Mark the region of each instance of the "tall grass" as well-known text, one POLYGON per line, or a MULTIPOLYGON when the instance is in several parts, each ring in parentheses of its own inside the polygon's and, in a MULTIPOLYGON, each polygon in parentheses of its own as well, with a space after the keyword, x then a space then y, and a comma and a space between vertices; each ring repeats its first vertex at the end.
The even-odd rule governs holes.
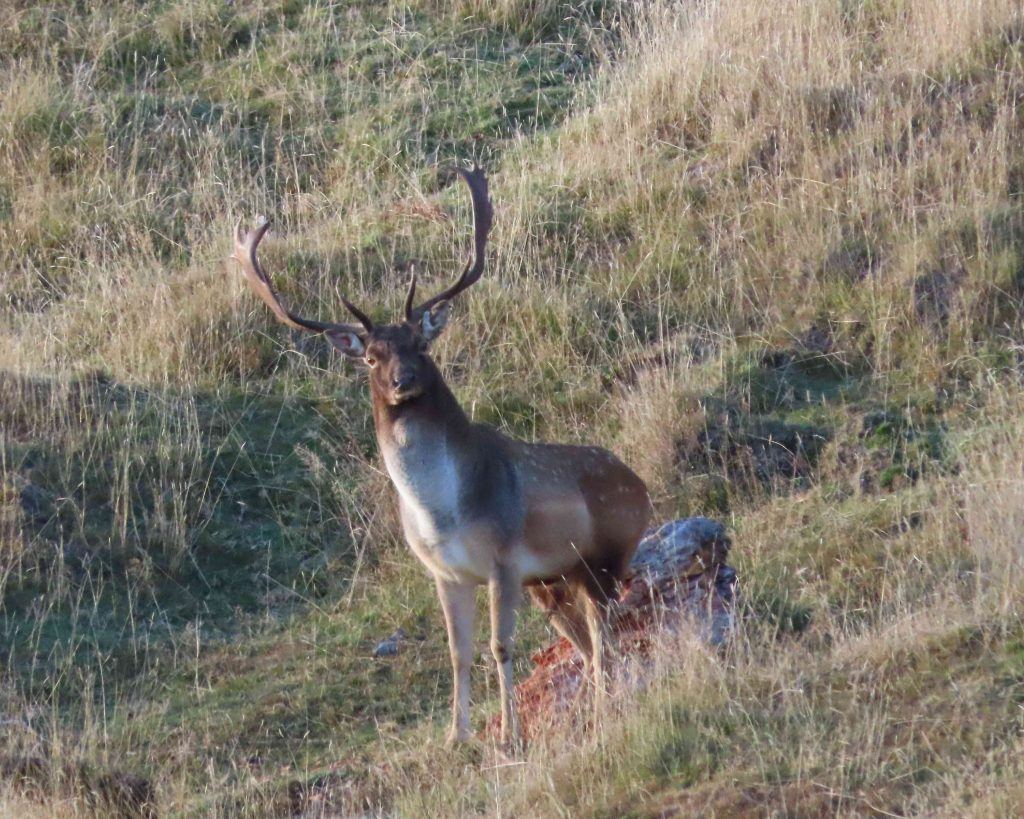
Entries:
MULTIPOLYGON (((168 3, 61 4, 10 9, 0 30, 0 640, 0 731, 12 754, 151 776, 164 809, 189 816, 360 810, 415 815, 901 814, 992 815, 1019 811, 1021 650, 1022 406, 1022 18, 1017 4, 996 0, 740 3, 617 2, 168 3), (649 687, 621 697, 590 732, 569 724, 510 761, 485 744, 450 756, 436 748, 448 690, 445 640, 429 581, 404 550, 376 453, 362 375, 318 343, 278 327, 227 262, 232 224, 264 212, 274 219, 263 257, 289 304, 314 318, 343 316, 343 294, 380 318, 396 316, 411 267, 428 290, 450 280, 468 249, 469 202, 445 166, 472 158, 487 163, 497 212, 486 277, 463 300, 435 354, 471 415, 525 438, 597 442, 617 450, 648 480, 660 515, 712 514, 728 520, 743 584, 743 630, 724 657, 685 642, 662 646, 649 687), (370 659, 374 643, 401 626, 411 637, 392 663, 370 659)), ((7 784, 0 810, 51 815, 89 809, 89 797, 53 779, 26 795, 7 784)), ((548 633, 528 614, 520 631, 523 657, 548 633)), ((493 685, 480 664, 477 718, 489 714, 493 685)))

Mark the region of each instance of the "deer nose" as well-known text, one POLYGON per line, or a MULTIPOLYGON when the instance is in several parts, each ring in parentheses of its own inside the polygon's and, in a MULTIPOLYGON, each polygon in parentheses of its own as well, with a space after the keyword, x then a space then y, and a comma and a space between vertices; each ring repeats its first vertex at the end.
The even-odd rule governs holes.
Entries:
POLYGON ((403 391, 412 387, 415 382, 415 373, 406 371, 398 374, 392 380, 393 387, 398 391, 403 391))

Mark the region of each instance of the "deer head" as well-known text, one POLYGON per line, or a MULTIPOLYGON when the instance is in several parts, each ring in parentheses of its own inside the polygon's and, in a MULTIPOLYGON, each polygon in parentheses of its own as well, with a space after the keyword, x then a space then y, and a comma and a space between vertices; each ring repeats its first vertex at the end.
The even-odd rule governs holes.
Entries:
POLYGON ((360 324, 326 323, 303 318, 284 307, 271 281, 258 261, 257 247, 269 228, 269 222, 262 217, 253 229, 243 235, 240 222, 236 227, 234 257, 241 265, 243 273, 254 290, 282 323, 294 328, 326 335, 335 348, 348 357, 361 361, 369 368, 371 392, 389 405, 395 406, 418 397, 431 388, 440 376, 428 352, 430 343, 440 335, 446 325, 452 300, 478 280, 484 270, 484 254, 493 216, 486 175, 480 167, 470 170, 456 169, 469 188, 472 197, 474 228, 474 254, 455 283, 440 293, 415 306, 416 280, 414 273, 405 301, 404 316, 398 323, 377 325, 363 312, 342 296, 343 304, 360 324))

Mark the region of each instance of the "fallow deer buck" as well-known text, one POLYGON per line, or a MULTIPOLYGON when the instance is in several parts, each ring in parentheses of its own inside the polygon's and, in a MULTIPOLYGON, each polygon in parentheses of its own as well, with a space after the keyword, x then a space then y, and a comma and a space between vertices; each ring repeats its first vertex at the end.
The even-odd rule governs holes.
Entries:
POLYGON ((340 352, 367 365, 377 441, 399 497, 401 519, 408 545, 434 577, 446 623, 455 680, 449 743, 470 739, 470 669, 472 661, 476 586, 489 586, 492 652, 497 664, 501 703, 501 740, 506 746, 519 744, 513 701, 512 644, 516 611, 524 585, 555 626, 581 653, 593 674, 595 708, 601 708, 608 609, 649 518, 650 501, 644 482, 607 450, 595 447, 524 443, 467 418, 427 350, 446 325, 452 300, 480 278, 492 215, 485 173, 478 168, 458 171, 472 196, 475 252, 455 284, 415 307, 415 275, 409 285, 402 322, 379 326, 345 298, 342 303, 360 324, 333 324, 301 318, 284 307, 257 258, 257 248, 269 225, 264 218, 245 236, 236 226, 234 256, 252 287, 283 324, 326 336, 340 352))

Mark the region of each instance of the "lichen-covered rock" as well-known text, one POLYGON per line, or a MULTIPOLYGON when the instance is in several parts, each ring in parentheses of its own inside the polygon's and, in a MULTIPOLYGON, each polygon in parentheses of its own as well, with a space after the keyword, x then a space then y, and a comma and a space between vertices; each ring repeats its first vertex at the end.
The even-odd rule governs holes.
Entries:
POLYGON ((377 644, 373 652, 374 658, 390 657, 398 654, 403 642, 407 637, 406 632, 400 628, 399 629, 377 644))
MULTIPOLYGON (((701 517, 671 521, 647 532, 637 547, 616 613, 616 632, 650 631, 650 624, 673 631, 683 627, 696 628, 699 635, 711 645, 723 645, 734 625, 732 604, 736 588, 736 571, 724 563, 732 544, 721 523, 701 517), (651 619, 657 614, 657 622, 651 619)), ((644 638, 643 633, 634 636, 644 638)))
MULTIPOLYGON (((735 624, 736 571, 725 563, 731 543, 721 523, 701 517, 671 521, 648 531, 639 544, 613 616, 614 641, 619 658, 629 660, 631 674, 619 676, 618 685, 643 685, 643 668, 658 644, 686 629, 711 646, 720 646, 727 642, 735 624)), ((533 655, 534 671, 516 686, 521 728, 527 739, 568 711, 582 687, 584 674, 583 660, 566 639, 560 638, 533 655)), ((496 722, 487 727, 493 732, 496 722)))

